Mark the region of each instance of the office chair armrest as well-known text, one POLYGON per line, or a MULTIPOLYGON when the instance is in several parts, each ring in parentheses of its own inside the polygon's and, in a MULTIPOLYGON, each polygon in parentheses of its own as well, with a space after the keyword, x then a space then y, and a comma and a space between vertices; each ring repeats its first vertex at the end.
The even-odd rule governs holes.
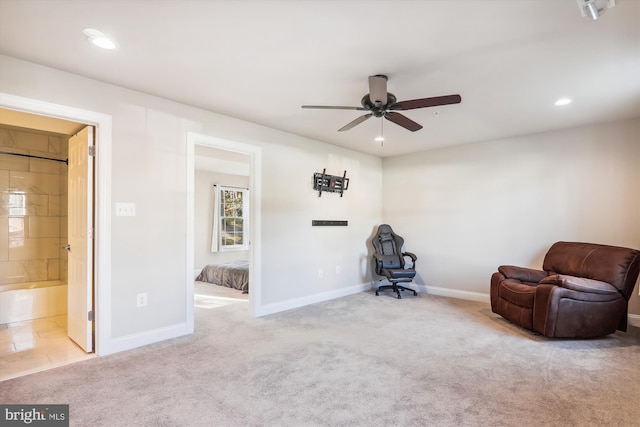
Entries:
POLYGON ((408 252, 403 252, 402 254, 403 258, 405 256, 411 257, 410 258, 412 262, 414 270, 415 268, 417 257, 414 253, 408 252))

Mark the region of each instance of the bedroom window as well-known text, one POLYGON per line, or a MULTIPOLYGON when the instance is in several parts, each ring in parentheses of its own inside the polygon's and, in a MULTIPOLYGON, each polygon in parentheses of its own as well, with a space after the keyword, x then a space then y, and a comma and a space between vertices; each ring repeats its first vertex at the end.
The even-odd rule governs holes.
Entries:
POLYGON ((248 250, 248 236, 247 232, 248 220, 248 189, 222 186, 218 186, 217 202, 218 232, 217 245, 219 251, 244 250, 248 250))

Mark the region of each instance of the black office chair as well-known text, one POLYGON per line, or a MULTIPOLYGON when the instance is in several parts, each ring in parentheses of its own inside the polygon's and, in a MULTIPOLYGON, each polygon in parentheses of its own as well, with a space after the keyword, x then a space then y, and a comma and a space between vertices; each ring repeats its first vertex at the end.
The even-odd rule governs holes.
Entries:
POLYGON ((401 299, 401 291, 411 291, 415 297, 418 293, 414 290, 397 284, 411 282, 416 274, 415 266, 417 258, 415 254, 408 252, 401 252, 404 242, 403 238, 395 234, 390 226, 386 224, 382 224, 378 228, 376 235, 371 241, 375 251, 373 255, 375 266, 375 272, 379 275, 383 276, 389 281, 392 285, 381 285, 375 290, 378 297, 381 290, 392 290, 397 293, 397 298, 401 299), (412 266, 405 269, 405 257, 409 257, 412 262, 412 266))

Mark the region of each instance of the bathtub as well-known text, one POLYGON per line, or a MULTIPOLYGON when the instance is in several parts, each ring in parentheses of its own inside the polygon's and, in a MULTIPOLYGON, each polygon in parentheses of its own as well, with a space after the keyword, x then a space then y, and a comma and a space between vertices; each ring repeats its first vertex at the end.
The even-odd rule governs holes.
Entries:
POLYGON ((0 285, 0 324, 29 320, 45 317, 67 314, 67 284, 59 280, 53 280, 51 281, 43 281, 0 285))

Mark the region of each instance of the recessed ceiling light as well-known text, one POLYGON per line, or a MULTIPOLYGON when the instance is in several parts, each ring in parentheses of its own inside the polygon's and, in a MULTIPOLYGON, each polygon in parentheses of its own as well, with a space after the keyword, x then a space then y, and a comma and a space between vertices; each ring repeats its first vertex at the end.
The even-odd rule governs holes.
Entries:
POLYGON ((377 142, 382 142, 386 139, 382 136, 378 136, 373 139, 377 142))
POLYGON ((111 40, 107 38, 103 38, 97 37, 99 38, 92 38, 90 41, 95 45, 104 49, 115 49, 116 47, 115 43, 111 40))
POLYGON ((556 106, 564 106, 569 104, 573 102, 572 101, 570 98, 566 98, 560 98, 553 104, 556 106))
POLYGON ((117 46, 115 42, 107 37, 105 34, 98 30, 89 28, 83 30, 83 32, 90 42, 95 45, 101 48, 111 50, 115 49, 117 46))

